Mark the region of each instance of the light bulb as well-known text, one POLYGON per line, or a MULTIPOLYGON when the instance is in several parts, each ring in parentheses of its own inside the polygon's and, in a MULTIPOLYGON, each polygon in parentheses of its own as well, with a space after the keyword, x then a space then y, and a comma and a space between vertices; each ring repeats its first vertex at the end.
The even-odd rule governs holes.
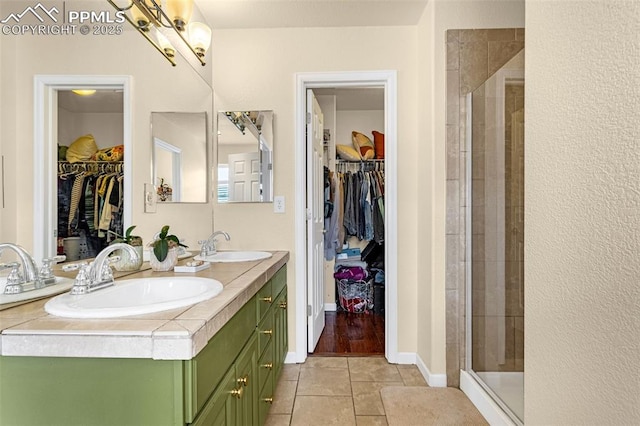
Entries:
POLYGON ((210 45, 212 33, 210 28, 206 25, 200 22, 193 22, 188 25, 188 37, 189 43, 196 52, 200 57, 204 57, 210 45))
POLYGON ((96 93, 96 90, 92 89, 76 89, 72 90, 72 92, 80 96, 90 96, 96 93))
POLYGON ((172 58, 175 57, 175 50, 174 48, 167 37, 159 31, 156 32, 156 37, 158 41, 159 46, 161 47, 168 57, 172 58))
POLYGON ((186 26, 191 18, 193 10, 193 0, 166 0, 166 10, 168 17, 175 23, 177 30, 184 31, 186 26))
POLYGON ((140 29, 144 31, 148 31, 149 27, 149 21, 146 15, 134 4, 130 9, 133 21, 140 29))

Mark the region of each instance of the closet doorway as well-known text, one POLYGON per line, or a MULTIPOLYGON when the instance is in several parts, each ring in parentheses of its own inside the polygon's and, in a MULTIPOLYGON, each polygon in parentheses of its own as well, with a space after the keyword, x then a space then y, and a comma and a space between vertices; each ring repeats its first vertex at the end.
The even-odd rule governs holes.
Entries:
MULTIPOLYGON (((100 168, 109 169, 121 174, 121 219, 124 227, 131 223, 132 210, 131 205, 132 193, 131 154, 131 77, 127 76, 44 75, 36 75, 34 80, 34 255, 36 259, 52 257, 58 252, 59 213, 58 208, 58 177, 60 170, 58 145, 68 145, 72 142, 60 140, 74 138, 63 131, 59 132, 60 120, 64 123, 78 122, 78 117, 68 110, 74 108, 67 102, 63 112, 60 108, 62 98, 70 96, 69 91, 78 89, 93 90, 116 97, 121 106, 121 112, 115 113, 120 121, 118 136, 110 139, 113 143, 105 141, 105 145, 116 144, 123 146, 126 154, 119 165, 112 164, 104 165, 89 163, 75 166, 63 165, 72 174, 84 167, 100 172, 100 168)), ((101 126, 104 116, 96 119, 89 114, 82 118, 85 123, 93 121, 94 126, 101 126)))
MULTIPOLYGON (((296 260, 296 337, 296 362, 304 362, 308 354, 316 353, 342 355, 384 354, 390 362, 397 362, 397 248, 396 149, 396 73, 390 72, 357 72, 314 74, 298 74, 297 79, 298 117, 296 125, 298 140, 307 141, 296 147, 297 167, 296 207, 303 221, 296 221, 296 247, 298 253, 308 253, 296 260), (333 192, 339 187, 344 191, 366 188, 361 199, 376 205, 370 211, 378 214, 375 229, 373 218, 368 218, 339 238, 335 235, 325 239, 320 260, 311 233, 307 233, 314 221, 314 200, 322 199, 325 214, 335 200, 325 190, 325 183, 333 182, 333 192), (380 152, 377 161, 367 155, 364 160, 336 154, 336 144, 355 149, 352 139, 353 130, 373 142, 373 130, 385 137, 385 146, 380 152), (319 179, 314 161, 312 138, 305 139, 305 131, 312 133, 318 129, 306 129, 307 123, 312 126, 322 122, 323 150, 322 154, 323 178, 319 179), (315 96, 322 111, 320 117, 307 113, 307 97, 310 92, 315 96), (308 188, 304 182, 314 182, 308 188)), ((343 227, 342 222, 335 227, 330 215, 325 218, 325 235, 343 227)), ((348 209, 359 208, 357 202, 348 209)))

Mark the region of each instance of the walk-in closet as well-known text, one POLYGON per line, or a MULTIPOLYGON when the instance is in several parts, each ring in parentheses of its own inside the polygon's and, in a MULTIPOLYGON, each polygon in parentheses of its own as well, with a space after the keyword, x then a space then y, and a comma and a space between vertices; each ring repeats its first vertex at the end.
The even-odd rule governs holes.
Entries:
POLYGON ((313 354, 332 355, 381 355, 385 353, 385 302, 384 195, 385 181, 384 136, 384 88, 354 88, 313 89, 323 115, 323 153, 324 173, 323 190, 325 223, 324 228, 325 326, 313 354))
POLYGON ((67 262, 94 257, 118 235, 123 235, 123 193, 124 179, 123 160, 124 156, 123 137, 123 91, 105 90, 59 90, 57 94, 58 105, 57 114, 58 155, 57 172, 57 253, 66 255, 67 262))

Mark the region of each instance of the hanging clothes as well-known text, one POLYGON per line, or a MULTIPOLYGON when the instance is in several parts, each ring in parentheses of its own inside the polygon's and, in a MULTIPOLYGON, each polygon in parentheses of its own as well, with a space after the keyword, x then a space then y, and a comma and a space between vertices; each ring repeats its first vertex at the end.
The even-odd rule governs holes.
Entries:
POLYGON ((340 240, 340 230, 342 226, 343 207, 342 205, 343 201, 341 193, 342 189, 339 179, 336 173, 328 171, 327 178, 329 183, 330 193, 327 195, 331 201, 331 208, 330 215, 325 218, 325 232, 324 236, 325 256, 325 260, 333 260, 336 253, 340 253, 342 246, 342 240, 340 240))
MULTIPOLYGON (((343 194, 344 205, 342 211, 342 220, 340 220, 340 209, 336 219, 339 225, 338 240, 340 248, 348 236, 354 236, 361 240, 374 241, 380 244, 384 243, 384 175, 383 164, 376 164, 372 166, 367 163, 359 163, 360 170, 345 170, 336 172, 337 184, 343 194)), ((334 196, 334 200, 340 198, 339 192, 334 196)), ((355 163, 347 163, 349 168, 355 163)))
POLYGON ((122 235, 123 231, 122 215, 123 179, 122 162, 104 163, 89 162, 83 163, 73 163, 59 162, 58 169, 58 228, 59 238, 74 236, 80 236, 81 258, 94 257, 115 237, 109 231, 122 235))

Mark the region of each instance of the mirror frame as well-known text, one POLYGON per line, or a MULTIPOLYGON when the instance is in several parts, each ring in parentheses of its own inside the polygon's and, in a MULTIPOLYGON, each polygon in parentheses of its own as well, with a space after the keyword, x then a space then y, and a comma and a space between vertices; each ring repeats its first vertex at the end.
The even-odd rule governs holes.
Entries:
MULTIPOLYGON (((64 75, 35 75, 34 80, 34 139, 33 228, 33 257, 38 262, 44 258, 55 256, 57 252, 57 232, 53 231, 57 229, 57 181, 55 177, 57 158, 57 135, 53 134, 51 124, 56 113, 57 103, 53 102, 59 90, 69 90, 81 88, 102 89, 117 89, 123 91, 123 143, 125 153, 132 153, 132 76, 64 75)), ((132 223, 132 187, 133 183, 132 164, 132 155, 124 155, 124 174, 123 198, 130 201, 123 206, 123 219, 125 228, 132 223)))

